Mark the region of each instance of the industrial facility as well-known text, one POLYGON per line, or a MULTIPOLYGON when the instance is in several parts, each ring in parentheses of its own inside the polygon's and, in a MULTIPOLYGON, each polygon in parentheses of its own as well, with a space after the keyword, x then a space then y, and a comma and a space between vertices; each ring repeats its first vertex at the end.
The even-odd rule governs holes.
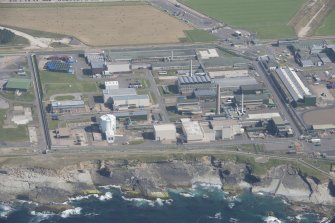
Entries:
POLYGON ((213 83, 212 82, 208 75, 200 76, 201 75, 197 76, 195 75, 193 76, 183 76, 178 78, 177 83, 179 91, 182 95, 192 95, 194 91, 194 90, 205 89, 215 89, 215 86, 217 86, 213 83))
POLYGON ((114 143, 115 138, 116 122, 116 118, 114 115, 110 114, 105 114, 107 115, 103 115, 98 119, 99 127, 102 133, 105 134, 107 142, 110 143, 114 143))
POLYGON ((316 97, 312 96, 311 92, 310 91, 304 84, 296 72, 291 68, 278 68, 277 70, 276 68, 276 73, 280 80, 279 86, 283 86, 286 88, 281 90, 284 92, 288 91, 290 100, 292 103, 293 101, 295 105, 314 106, 316 102, 316 97))
POLYGON ((86 110, 85 106, 85 102, 82 100, 65 100, 63 101, 52 101, 51 104, 51 113, 65 113, 78 112, 82 112, 86 110))
POLYGON ((173 124, 160 124, 158 125, 154 125, 154 136, 156 141, 164 141, 169 142, 176 141, 176 126, 173 124))

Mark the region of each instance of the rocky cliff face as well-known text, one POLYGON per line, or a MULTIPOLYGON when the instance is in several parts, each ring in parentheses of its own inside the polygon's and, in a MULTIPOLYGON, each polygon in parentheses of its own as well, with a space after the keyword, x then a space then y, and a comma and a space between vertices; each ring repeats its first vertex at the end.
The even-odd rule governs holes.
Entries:
POLYGON ((299 174, 297 170, 289 166, 280 166, 273 168, 264 176, 254 176, 250 167, 244 164, 239 164, 229 161, 216 160, 211 157, 205 157, 196 161, 173 160, 150 163, 143 163, 135 160, 129 161, 125 160, 109 161, 91 161, 79 163, 78 165, 69 166, 59 169, 25 168, 3 167, 0 171, 0 199, 6 201, 17 199, 28 199, 42 203, 55 202, 62 202, 68 199, 68 197, 83 193, 84 191, 93 190, 98 186, 114 184, 115 185, 120 185, 126 190, 142 196, 149 196, 154 193, 164 191, 165 188, 182 187, 189 187, 195 183, 201 183, 220 184, 226 191, 237 192, 243 190, 255 192, 264 192, 276 195, 282 195, 293 201, 313 203, 318 204, 331 205, 335 205, 335 187, 333 183, 321 184, 310 178, 305 178, 299 174))

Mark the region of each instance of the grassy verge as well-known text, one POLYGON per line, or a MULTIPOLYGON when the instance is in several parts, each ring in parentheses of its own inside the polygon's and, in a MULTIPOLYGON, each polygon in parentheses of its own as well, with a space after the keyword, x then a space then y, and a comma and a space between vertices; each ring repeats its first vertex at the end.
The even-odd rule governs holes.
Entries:
POLYGON ((55 97, 55 100, 60 101, 68 100, 72 100, 76 98, 72 95, 65 95, 63 96, 59 96, 55 97))
MULTIPOLYGON (((2 26, 17 30, 18 31, 20 31, 35 37, 55 38, 63 38, 65 35, 54 33, 42 31, 30 29, 17 27, 13 26, 9 26, 7 25, 1 24, 1 20, 0 22, 0 26, 2 26)), ((31 5, 33 5, 32 3, 31 5)))
POLYGON ((148 2, 141 0, 127 1, 123 1, 119 0, 121 1, 109 2, 82 2, 74 3, 75 2, 64 3, 66 2, 58 3, 47 4, 43 3, 36 3, 32 4, 26 3, 16 3, 18 4, 12 3, 0 3, 0 8, 47 8, 52 7, 54 8, 59 7, 59 8, 66 7, 95 7, 116 6, 123 6, 132 5, 130 6, 137 5, 146 5, 149 3, 148 2))
POLYGON ((14 38, 12 39, 13 40, 5 44, 0 44, 0 47, 18 46, 25 46, 29 45, 29 41, 26 39, 20 36, 14 35, 14 38))
POLYGON ((27 91, 29 92, 24 92, 19 96, 16 95, 15 92, 1 92, 0 95, 5 98, 9 100, 16 101, 21 102, 19 101, 26 102, 33 102, 35 97, 34 92, 32 88, 31 88, 27 91))
POLYGON ((316 31, 315 34, 318 35, 324 36, 331 35, 335 35, 335 8, 333 8, 332 12, 326 17, 320 26, 316 31))
POLYGON ((203 30, 186 30, 188 31, 184 31, 186 35, 187 40, 190 42, 212 42, 217 40, 217 38, 213 35, 203 30))
POLYGON ((50 96, 55 94, 66 93, 97 92, 99 88, 98 87, 98 83, 90 81, 85 81, 77 80, 75 76, 75 75, 63 73, 59 73, 46 71, 40 71, 40 76, 43 87, 44 93, 45 93, 47 98, 45 99, 49 99, 50 96))
POLYGON ((27 141, 28 139, 28 134, 26 126, 23 126, 21 125, 16 128, 3 128, 4 122, 4 121, 6 118, 6 110, 0 110, 0 141, 17 142, 27 141))
POLYGON ((56 48, 60 48, 69 47, 69 45, 59 42, 54 42, 50 44, 51 47, 56 48))

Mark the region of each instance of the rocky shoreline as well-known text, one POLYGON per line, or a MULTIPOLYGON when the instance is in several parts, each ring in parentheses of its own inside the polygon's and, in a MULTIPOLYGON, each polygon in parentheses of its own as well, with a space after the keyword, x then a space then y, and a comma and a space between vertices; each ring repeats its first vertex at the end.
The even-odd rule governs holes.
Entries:
POLYGON ((285 197, 293 210, 313 211, 330 218, 335 212, 335 187, 333 181, 321 182, 314 178, 304 176, 296 169, 289 165, 282 165, 269 169, 265 175, 255 175, 250 165, 216 159, 210 156, 205 156, 196 160, 169 160, 150 162, 142 162, 138 160, 99 160, 80 162, 74 165, 69 165, 59 169, 22 167, 9 167, 3 166, 0 170, 0 201, 7 202, 18 200, 28 200, 42 204, 40 209, 61 212, 69 207, 63 204, 71 197, 99 193, 97 187, 108 185, 120 185, 122 191, 129 197, 143 197, 149 199, 163 198, 168 199, 166 188, 188 188, 197 183, 204 183, 222 185, 223 190, 232 194, 237 194, 243 192, 263 193, 272 195, 285 197))

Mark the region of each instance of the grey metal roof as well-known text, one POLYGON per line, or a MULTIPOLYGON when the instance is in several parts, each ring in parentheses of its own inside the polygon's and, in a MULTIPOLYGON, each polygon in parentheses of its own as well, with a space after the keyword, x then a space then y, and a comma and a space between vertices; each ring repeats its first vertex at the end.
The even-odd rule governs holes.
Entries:
POLYGON ((71 106, 75 107, 80 106, 84 106, 85 104, 83 100, 67 100, 63 101, 52 101, 51 106, 55 108, 60 107, 71 107, 71 106))
POLYGON ((111 97, 116 96, 134 95, 136 95, 137 94, 135 89, 133 88, 120 88, 118 89, 113 89, 107 90, 106 88, 103 92, 104 95, 107 95, 111 97))
POLYGON ((149 96, 147 95, 125 95, 121 96, 115 96, 113 97, 113 101, 120 100, 124 100, 139 99, 149 99, 149 96))
POLYGON ((251 85, 256 84, 258 83, 256 79, 253 77, 247 76, 249 77, 243 77, 225 78, 218 78, 214 79, 214 82, 220 85, 221 88, 239 88, 240 86, 247 85, 251 85))
POLYGON ((210 96, 216 96, 216 94, 215 90, 211 89, 199 89, 194 91, 194 95, 197 97, 210 96))
POLYGON ((137 111, 133 112, 117 112, 112 114, 115 115, 117 117, 124 117, 139 116, 146 115, 149 113, 146 111, 137 111))

